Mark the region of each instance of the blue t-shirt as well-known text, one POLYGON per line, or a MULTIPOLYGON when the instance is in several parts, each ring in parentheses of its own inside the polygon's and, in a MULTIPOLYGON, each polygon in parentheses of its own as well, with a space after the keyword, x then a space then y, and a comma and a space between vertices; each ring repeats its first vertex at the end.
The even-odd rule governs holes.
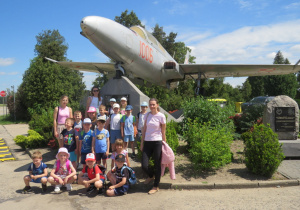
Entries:
POLYGON ((81 150, 82 153, 91 153, 92 151, 92 143, 93 133, 90 129, 87 133, 83 130, 79 133, 79 140, 81 140, 82 141, 81 150))
POLYGON ((41 162, 40 166, 37 168, 36 168, 35 164, 31 163, 28 168, 27 171, 32 171, 32 174, 35 175, 40 175, 44 173, 44 169, 48 167, 47 166, 45 163, 41 162))
POLYGON ((75 137, 78 136, 78 132, 74 129, 72 129, 69 131, 66 129, 64 129, 61 133, 63 137, 63 141, 64 147, 68 149, 68 152, 72 152, 75 151, 76 147, 76 141, 75 137))
POLYGON ((136 121, 135 116, 132 115, 128 116, 124 115, 123 117, 122 115, 121 122, 121 123, 125 123, 124 126, 124 135, 134 135, 134 128, 133 123, 137 122, 136 121))
POLYGON ((93 137, 95 137, 95 152, 98 153, 105 153, 107 150, 107 138, 109 138, 109 132, 105 129, 103 128, 100 132, 96 127, 94 134, 93 132, 93 137))

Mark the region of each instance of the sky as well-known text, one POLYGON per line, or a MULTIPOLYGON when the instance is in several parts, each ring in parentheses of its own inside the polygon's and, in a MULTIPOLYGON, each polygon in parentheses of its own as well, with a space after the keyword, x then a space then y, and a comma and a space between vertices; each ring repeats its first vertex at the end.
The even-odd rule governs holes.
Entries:
MULTIPOLYGON (((103 54, 87 39, 80 35, 80 22, 83 17, 93 15, 114 19, 126 10, 135 12, 150 33, 156 24, 163 27, 166 33, 174 32, 178 34, 176 40, 183 42, 192 49, 191 55, 196 56, 196 64, 272 64, 276 53, 280 50, 293 65, 300 59, 300 1, 292 0, 196 0, 165 0, 143 1, 131 0, 113 1, 91 0, 82 1, 76 0, 55 0, 49 1, 27 0, 12 0, 8 1, 0 0, 0 87, 0 91, 13 87, 17 88, 22 82, 24 72, 29 68, 31 60, 36 56, 34 49, 37 42, 35 37, 44 31, 58 29, 68 45, 67 58, 73 61, 90 62, 109 62, 108 58, 103 54)), ((93 73, 84 73, 84 82, 89 90, 97 74, 93 73)), ((235 87, 242 84, 246 78, 226 78, 225 82, 235 87)))

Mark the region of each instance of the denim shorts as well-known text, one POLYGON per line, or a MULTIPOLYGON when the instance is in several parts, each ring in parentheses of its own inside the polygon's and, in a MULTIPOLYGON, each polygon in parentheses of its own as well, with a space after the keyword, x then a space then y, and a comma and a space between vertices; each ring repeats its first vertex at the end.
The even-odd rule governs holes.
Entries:
POLYGON ((114 191, 115 195, 120 196, 120 195, 124 195, 129 189, 129 185, 126 185, 126 184, 122 186, 114 189, 114 191))
POLYGON ((37 183, 41 183, 41 179, 44 178, 48 179, 46 178, 48 177, 43 177, 39 178, 34 180, 35 179, 31 179, 31 182, 37 183))
POLYGON ((116 139, 122 139, 121 132, 121 130, 110 130, 110 143, 113 144, 115 143, 116 139))
POLYGON ((131 141, 131 142, 135 140, 134 137, 134 135, 125 135, 124 138, 124 142, 126 142, 131 141))

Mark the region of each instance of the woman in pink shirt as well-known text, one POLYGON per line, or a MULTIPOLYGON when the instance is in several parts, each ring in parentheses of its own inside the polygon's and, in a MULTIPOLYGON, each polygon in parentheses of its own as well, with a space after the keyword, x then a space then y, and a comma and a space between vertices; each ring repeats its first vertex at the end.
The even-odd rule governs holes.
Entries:
POLYGON ((72 110, 71 108, 67 106, 68 102, 68 96, 64 95, 60 98, 60 105, 59 107, 55 107, 53 117, 54 121, 53 119, 54 136, 59 140, 60 139, 59 137, 62 131, 65 127, 65 120, 68 118, 73 118, 72 110))
POLYGON ((145 124, 142 133, 141 147, 142 155, 142 169, 147 173, 148 177, 144 183, 147 184, 151 182, 154 178, 154 184, 152 189, 147 194, 153 194, 159 191, 159 185, 161 174, 161 161, 162 145, 162 141, 166 141, 166 134, 165 136, 166 128, 166 120, 165 115, 159 112, 159 105, 157 99, 153 98, 149 100, 150 113, 145 114, 144 118, 145 124), (149 160, 153 154, 155 173, 149 166, 149 160))

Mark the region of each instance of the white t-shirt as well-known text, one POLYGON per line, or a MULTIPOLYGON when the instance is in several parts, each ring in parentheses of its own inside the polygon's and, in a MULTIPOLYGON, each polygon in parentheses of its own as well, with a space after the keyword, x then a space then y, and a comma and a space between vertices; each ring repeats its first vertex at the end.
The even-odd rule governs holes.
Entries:
POLYGON ((147 127, 146 130, 145 139, 143 140, 148 141, 161 141, 162 139, 161 124, 166 124, 166 120, 165 115, 160 112, 156 113, 158 114, 152 115, 150 111, 148 115, 148 112, 144 117, 144 119, 145 121, 147 117, 147 122, 145 122, 147 127))
POLYGON ((95 96, 91 97, 92 101, 91 99, 90 107, 95 107, 97 110, 102 103, 102 97, 100 97, 101 99, 101 101, 99 101, 98 97, 93 97, 95 96))
POLYGON ((144 122, 145 118, 144 118, 147 113, 142 114, 141 112, 140 112, 138 120, 139 120, 138 123, 138 130, 142 130, 142 129, 144 126, 144 122))
POLYGON ((110 118, 110 129, 113 130, 121 130, 120 120, 121 120, 122 115, 120 114, 112 114, 110 118))

